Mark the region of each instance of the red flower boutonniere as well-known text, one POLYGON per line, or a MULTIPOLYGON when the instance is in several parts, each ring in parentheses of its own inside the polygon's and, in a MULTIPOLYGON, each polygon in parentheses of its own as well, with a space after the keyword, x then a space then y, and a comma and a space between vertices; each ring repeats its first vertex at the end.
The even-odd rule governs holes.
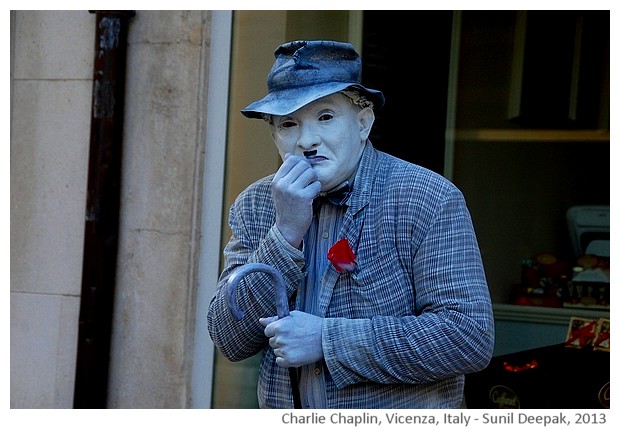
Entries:
POLYGON ((334 244, 329 250, 327 256, 328 260, 332 263, 337 272, 352 272, 356 268, 357 264, 356 257, 351 248, 347 239, 343 238, 334 244))

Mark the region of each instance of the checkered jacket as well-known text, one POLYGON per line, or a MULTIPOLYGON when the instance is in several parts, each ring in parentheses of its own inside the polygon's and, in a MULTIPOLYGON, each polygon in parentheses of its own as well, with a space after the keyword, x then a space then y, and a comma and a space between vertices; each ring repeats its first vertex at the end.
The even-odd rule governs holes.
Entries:
MULTIPOLYGON (((465 374, 483 369, 491 359, 494 342, 494 327, 491 302, 472 221, 461 192, 442 176, 374 149, 368 142, 360 164, 339 238, 347 237, 359 264, 353 273, 338 273, 331 264, 322 276, 320 311, 325 318, 322 335, 328 408, 456 408, 461 404, 465 374)), ((259 405, 266 408, 289 408, 293 405, 288 370, 278 366, 257 318, 276 314, 274 292, 266 274, 248 275, 238 286, 237 301, 246 314, 240 322, 233 320, 226 308, 224 286, 232 271, 244 263, 261 262, 278 268, 286 280, 292 310, 295 306, 295 293, 304 276, 303 252, 295 253, 283 246, 275 227, 275 210, 271 197, 269 176, 254 183, 241 193, 230 210, 229 221, 233 234, 224 251, 225 265, 208 312, 208 329, 215 344, 229 360, 238 361, 262 352, 258 384, 259 405)))

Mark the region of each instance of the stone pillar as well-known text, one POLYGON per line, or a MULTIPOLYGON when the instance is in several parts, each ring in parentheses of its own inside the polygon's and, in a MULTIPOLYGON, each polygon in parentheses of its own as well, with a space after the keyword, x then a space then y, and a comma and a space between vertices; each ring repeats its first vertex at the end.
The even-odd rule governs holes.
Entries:
POLYGON ((204 147, 204 120, 206 116, 206 87, 209 56, 210 11, 137 11, 130 28, 128 49, 123 171, 122 175, 121 218, 108 402, 108 408, 185 408, 189 406, 190 397, 195 298, 204 147))

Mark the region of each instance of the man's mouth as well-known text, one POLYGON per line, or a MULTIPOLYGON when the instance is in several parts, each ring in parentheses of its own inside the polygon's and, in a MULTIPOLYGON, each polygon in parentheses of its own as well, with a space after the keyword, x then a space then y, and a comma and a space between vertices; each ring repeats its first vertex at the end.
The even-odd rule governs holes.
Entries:
POLYGON ((323 156, 317 155, 317 150, 312 150, 314 151, 304 151, 303 154, 306 159, 312 163, 321 161, 327 159, 323 156))

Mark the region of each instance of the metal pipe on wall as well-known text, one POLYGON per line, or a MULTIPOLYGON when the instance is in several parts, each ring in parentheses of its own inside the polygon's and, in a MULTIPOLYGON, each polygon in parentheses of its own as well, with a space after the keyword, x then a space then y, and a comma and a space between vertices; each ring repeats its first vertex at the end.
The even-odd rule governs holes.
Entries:
POLYGON ((96 26, 89 158, 81 298, 79 320, 78 345, 74 396, 74 408, 106 408, 114 290, 115 288, 119 217, 126 58, 129 20, 135 15, 135 11, 92 11, 96 16, 96 26))

